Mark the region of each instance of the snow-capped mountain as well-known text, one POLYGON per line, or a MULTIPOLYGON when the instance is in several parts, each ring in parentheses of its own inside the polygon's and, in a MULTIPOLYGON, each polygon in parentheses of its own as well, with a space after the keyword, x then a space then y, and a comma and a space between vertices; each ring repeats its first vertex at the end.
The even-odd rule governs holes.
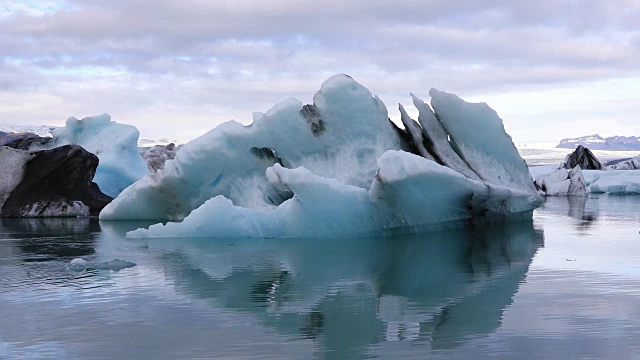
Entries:
POLYGON ((43 125, 20 125, 4 124, 0 124, 0 132, 9 133, 22 133, 26 132, 28 133, 32 133, 39 136, 46 137, 52 137, 51 130, 55 128, 55 127, 43 125))
POLYGON ((604 138, 597 134, 585 136, 575 138, 568 138, 562 139, 556 148, 568 148, 575 149, 579 144, 592 150, 615 150, 619 151, 640 150, 640 137, 632 136, 615 136, 604 138))

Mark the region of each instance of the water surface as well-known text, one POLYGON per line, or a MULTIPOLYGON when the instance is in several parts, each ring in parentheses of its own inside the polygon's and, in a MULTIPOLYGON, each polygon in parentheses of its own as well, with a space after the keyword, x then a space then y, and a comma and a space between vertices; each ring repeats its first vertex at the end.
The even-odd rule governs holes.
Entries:
POLYGON ((62 358, 66 359, 111 358, 264 358, 268 359, 349 358, 495 358, 520 359, 577 358, 640 359, 640 196, 601 196, 586 198, 550 198, 529 221, 388 238, 335 239, 244 240, 196 239, 126 240, 123 233, 141 225, 132 223, 106 223, 88 219, 0 220, 0 358, 62 358), (138 265, 115 272, 97 266, 118 258, 138 265), (86 271, 72 271, 69 261, 80 256, 89 262, 86 271))

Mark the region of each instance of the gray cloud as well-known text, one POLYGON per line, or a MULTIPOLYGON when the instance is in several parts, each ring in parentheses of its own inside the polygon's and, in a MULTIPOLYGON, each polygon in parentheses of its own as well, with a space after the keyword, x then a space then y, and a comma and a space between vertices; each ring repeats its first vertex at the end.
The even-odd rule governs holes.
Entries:
POLYGON ((152 137, 161 131, 185 131, 172 122, 178 117, 191 125, 189 132, 201 132, 230 117, 249 122, 252 111, 262 111, 291 95, 308 102, 321 82, 334 73, 348 73, 380 95, 395 115, 394 102, 406 101, 409 90, 425 94, 432 85, 464 96, 517 91, 559 85, 640 76, 640 30, 640 5, 634 0, 610 1, 500 1, 448 0, 383 2, 361 1, 218 1, 120 0, 103 1, 69 0, 57 10, 39 14, 17 10, 0 20, 0 121, 41 121, 44 115, 62 119, 71 114, 82 116, 107 111, 117 120, 134 123, 152 137), (28 101, 23 110, 34 115, 20 114, 1 103, 28 101))

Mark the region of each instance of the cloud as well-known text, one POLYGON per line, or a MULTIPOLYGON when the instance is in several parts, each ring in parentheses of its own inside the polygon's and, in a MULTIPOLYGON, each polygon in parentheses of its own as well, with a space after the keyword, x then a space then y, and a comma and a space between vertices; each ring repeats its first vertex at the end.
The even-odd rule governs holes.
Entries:
MULTIPOLYGON (((146 136, 163 136, 162 132, 179 132, 185 137, 202 132, 229 118, 250 122, 252 111, 262 111, 290 96, 309 102, 322 81, 334 73, 348 73, 380 96, 396 117, 395 102, 408 103, 408 91, 425 94, 433 86, 468 97, 528 91, 640 76, 640 50, 639 41, 640 6, 633 0, 580 2, 574 1, 474 1, 470 0, 374 2, 370 1, 235 1, 101 0, 38 1, 0 1, 0 121, 41 121, 45 115, 60 122, 69 115, 83 116, 108 111, 117 120, 136 124, 146 136), (28 100, 19 113, 8 103, 28 100)), ((535 136, 547 136, 534 131, 535 136)))

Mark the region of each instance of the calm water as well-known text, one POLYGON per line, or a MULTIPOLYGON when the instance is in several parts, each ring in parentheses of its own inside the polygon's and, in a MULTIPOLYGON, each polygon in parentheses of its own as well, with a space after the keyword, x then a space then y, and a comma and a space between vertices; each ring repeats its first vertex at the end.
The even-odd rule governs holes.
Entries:
POLYGON ((139 241, 125 240, 123 233, 139 224, 100 223, 89 219, 47 220, 1 220, 0 225, 0 358, 49 358, 72 359, 115 358, 266 358, 270 359, 351 358, 437 358, 574 359, 579 358, 640 359, 640 196, 577 198, 551 198, 536 212, 532 221, 384 239, 265 240, 228 240, 182 239, 139 241), (137 266, 117 271, 97 269, 99 264, 116 259, 134 262, 137 266), (87 271, 70 271, 69 262, 79 256, 89 261, 87 271))

